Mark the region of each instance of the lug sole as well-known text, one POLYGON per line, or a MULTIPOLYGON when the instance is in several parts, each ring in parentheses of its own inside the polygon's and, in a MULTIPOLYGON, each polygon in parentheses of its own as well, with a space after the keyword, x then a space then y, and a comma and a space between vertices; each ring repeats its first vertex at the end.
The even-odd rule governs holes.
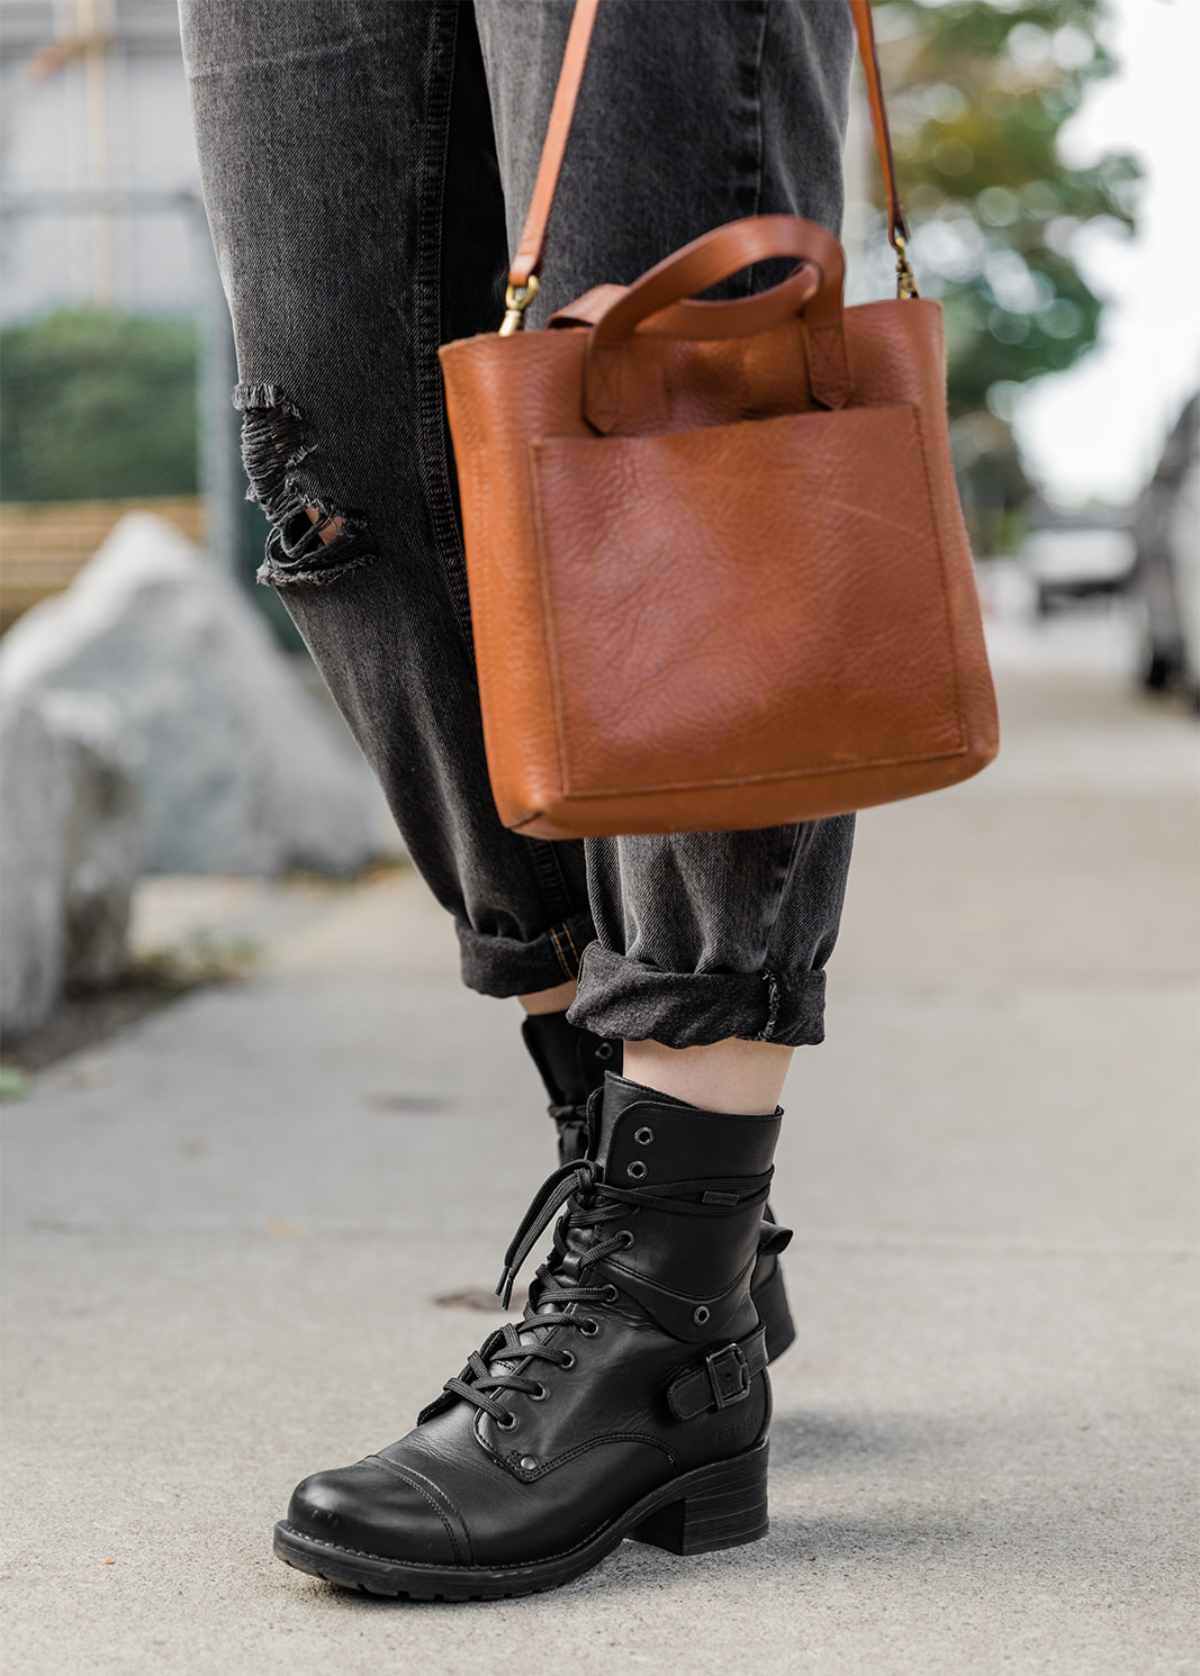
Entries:
POLYGON ((761 1280, 757 1278, 757 1268, 751 1280, 751 1296, 758 1313, 759 1320, 765 1331, 765 1345, 768 1362, 774 1362, 795 1342, 796 1330, 788 1302, 781 1263, 776 1259, 761 1280))
POLYGON ((765 1440, 747 1453, 689 1472, 644 1497, 616 1519, 564 1554, 518 1566, 462 1567, 415 1564, 345 1549, 309 1536, 281 1520, 274 1529, 274 1553, 288 1565, 339 1586, 395 1598, 449 1602, 501 1599, 541 1592, 571 1581, 599 1564, 628 1537, 687 1557, 738 1546, 763 1538, 768 1530, 767 1491, 768 1446, 765 1440))

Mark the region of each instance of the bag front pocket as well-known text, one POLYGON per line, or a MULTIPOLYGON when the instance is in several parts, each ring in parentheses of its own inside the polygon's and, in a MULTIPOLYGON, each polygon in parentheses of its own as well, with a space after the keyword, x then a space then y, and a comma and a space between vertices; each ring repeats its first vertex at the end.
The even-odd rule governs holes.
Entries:
MULTIPOLYGON (((627 438, 550 437, 531 442, 543 608, 552 658, 563 791, 574 797, 601 797, 748 783, 910 763, 965 751, 942 541, 934 513, 918 409, 900 405, 811 413, 679 433, 627 438)), ((960 535, 953 563, 970 563, 960 535)))

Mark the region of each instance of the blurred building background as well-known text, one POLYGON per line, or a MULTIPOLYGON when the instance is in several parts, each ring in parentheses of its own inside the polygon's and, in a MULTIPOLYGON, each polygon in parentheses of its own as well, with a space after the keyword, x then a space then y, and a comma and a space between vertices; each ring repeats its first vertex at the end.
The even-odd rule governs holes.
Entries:
POLYGON ((181 78, 178 19, 174 7, 160 0, 4 0, 0 93, 3 97, 2 160, 6 221, 4 247, 4 318, 9 321, 42 313, 50 306, 97 305, 136 314, 189 316, 204 302, 209 284, 195 243, 196 166, 181 78), (93 193, 104 205, 89 215, 68 199, 93 193))

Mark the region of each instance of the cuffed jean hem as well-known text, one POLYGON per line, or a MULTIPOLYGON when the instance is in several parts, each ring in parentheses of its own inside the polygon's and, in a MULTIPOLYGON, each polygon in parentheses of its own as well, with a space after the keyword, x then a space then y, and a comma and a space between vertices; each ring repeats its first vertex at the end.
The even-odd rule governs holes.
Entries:
POLYGON ((734 1037, 794 1046, 819 1044, 824 1038, 825 972, 811 971, 789 976, 766 970, 755 974, 667 972, 617 954, 593 942, 585 951, 579 976, 579 992, 567 1015, 570 1021, 602 1037, 626 1040, 652 1040, 676 1048, 708 1044, 734 1037))
POLYGON ((577 977, 584 948, 596 935, 590 914, 583 913, 549 928, 546 932, 529 942, 479 932, 464 924, 455 924, 460 946, 462 981, 475 992, 494 997, 513 997, 552 988, 577 977))

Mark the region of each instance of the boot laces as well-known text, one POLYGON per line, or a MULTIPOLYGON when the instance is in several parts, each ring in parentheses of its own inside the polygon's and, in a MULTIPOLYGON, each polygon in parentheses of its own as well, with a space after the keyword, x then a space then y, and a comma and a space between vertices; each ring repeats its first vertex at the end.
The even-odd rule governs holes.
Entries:
POLYGON ((473 1352, 461 1374, 447 1381, 442 1389, 490 1416, 502 1430, 512 1429, 518 1420, 497 1393, 514 1392, 539 1400, 547 1393, 534 1374, 539 1363, 570 1369, 575 1359, 573 1351, 544 1343, 541 1334, 551 1328, 572 1328, 589 1338, 598 1330, 598 1322, 575 1306, 615 1302, 617 1290, 613 1284, 587 1285, 587 1270, 630 1243, 626 1229, 609 1236, 592 1237, 606 1224, 629 1215, 629 1207, 643 1197, 634 1191, 599 1185, 595 1164, 581 1159, 554 1172, 535 1196, 508 1249, 496 1293, 507 1308, 519 1269, 555 1214, 567 1206, 554 1229, 553 1251, 536 1272, 521 1321, 508 1323, 489 1336, 479 1351, 473 1352))

